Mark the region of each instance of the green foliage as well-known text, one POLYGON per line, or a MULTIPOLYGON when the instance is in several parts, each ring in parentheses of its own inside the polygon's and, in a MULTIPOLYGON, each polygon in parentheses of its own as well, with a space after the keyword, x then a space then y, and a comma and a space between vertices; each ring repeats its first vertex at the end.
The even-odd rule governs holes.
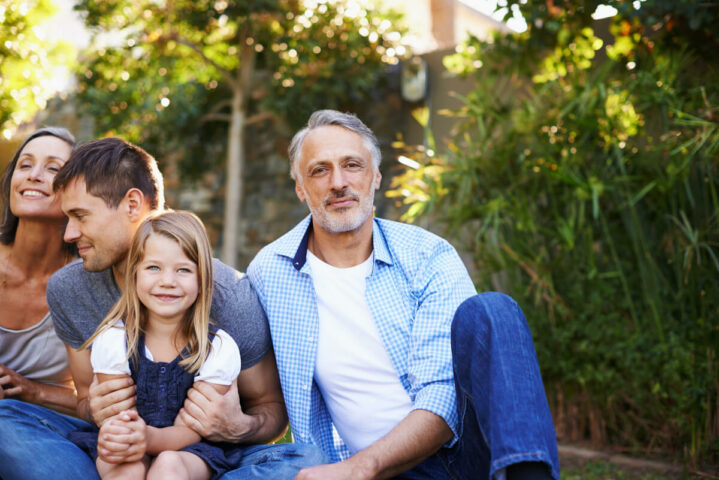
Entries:
POLYGON ((232 92, 242 80, 240 68, 251 61, 257 73, 250 85, 245 106, 249 121, 270 111, 293 126, 306 121, 310 112, 318 108, 350 109, 367 99, 380 82, 387 64, 396 63, 404 48, 400 43, 404 31, 396 13, 362 7, 358 2, 347 0, 204 1, 176 0, 172 2, 83 0, 77 6, 97 35, 95 44, 87 51, 79 76, 80 99, 84 109, 95 118, 98 133, 118 133, 133 141, 139 142, 157 154, 180 156, 184 173, 194 175, 221 162, 226 141, 232 92))
POLYGON ((21 122, 29 120, 40 109, 44 108, 47 100, 55 91, 57 86, 52 84, 53 79, 69 73, 67 66, 73 64, 74 48, 66 42, 49 43, 45 38, 43 23, 55 14, 56 8, 51 0, 31 0, 20 2, 9 0, 0 0, 0 129, 6 138, 10 138, 14 130, 21 122))
POLYGON ((423 166, 396 179, 393 194, 409 205, 405 218, 412 221, 422 214, 441 218, 474 256, 478 290, 488 290, 499 284, 523 305, 533 332, 545 382, 561 433, 627 446, 640 451, 669 452, 693 461, 716 462, 719 458, 719 363, 715 354, 719 340, 719 217, 719 88, 716 65, 688 40, 679 46, 656 35, 650 44, 644 35, 645 25, 618 17, 607 44, 621 46, 601 56, 600 41, 589 27, 558 26, 554 41, 535 42, 533 29, 521 35, 498 36, 486 44, 473 38, 444 63, 456 72, 477 77, 477 88, 462 99, 464 105, 457 113, 457 135, 441 156, 413 155, 423 166))
MULTIPOLYGON (((557 33, 569 25, 575 31, 592 24, 592 15, 600 5, 614 7, 618 12, 618 18, 626 22, 625 29, 630 25, 638 28, 638 32, 651 48, 656 40, 660 45, 674 48, 689 44, 704 56, 716 56, 719 45, 719 36, 716 26, 719 21, 719 9, 715 3, 702 0, 602 0, 567 1, 563 0, 551 1, 543 0, 507 0, 506 18, 513 14, 513 9, 519 9, 530 27, 535 45, 540 48, 553 47, 559 39, 557 33)), ((620 39, 620 43, 626 43, 626 39, 620 39)))

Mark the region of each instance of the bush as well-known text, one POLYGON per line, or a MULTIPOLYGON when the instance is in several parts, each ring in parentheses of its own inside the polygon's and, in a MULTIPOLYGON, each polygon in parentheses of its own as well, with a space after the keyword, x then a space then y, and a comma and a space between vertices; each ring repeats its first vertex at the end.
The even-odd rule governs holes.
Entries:
POLYGON ((411 221, 426 215, 445 220, 450 231, 473 256, 478 290, 502 288, 521 303, 531 325, 560 440, 584 440, 696 462, 716 463, 719 458, 719 365, 716 352, 719 341, 719 171, 719 73, 704 49, 673 38, 668 42, 636 17, 614 19, 606 44, 590 26, 565 23, 556 26, 553 43, 532 41, 538 32, 495 37, 487 43, 471 38, 444 62, 455 73, 475 76, 478 87, 463 99, 463 109, 447 113, 457 117, 456 136, 436 158, 416 152, 414 158, 423 165, 396 178, 390 194, 410 205, 404 218, 411 221))

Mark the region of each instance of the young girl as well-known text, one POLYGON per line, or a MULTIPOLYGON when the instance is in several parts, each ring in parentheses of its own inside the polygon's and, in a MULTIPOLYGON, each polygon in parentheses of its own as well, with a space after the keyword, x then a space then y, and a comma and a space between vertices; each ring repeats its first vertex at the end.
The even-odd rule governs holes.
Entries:
MULTIPOLYGON (((187 390, 196 382, 208 382, 223 395, 240 372, 240 355, 237 345, 227 333, 209 325, 209 317, 213 286, 211 251, 203 224, 193 213, 177 211, 158 214, 145 220, 136 233, 128 254, 124 290, 120 299, 82 348, 91 347, 91 364, 100 382, 119 376, 130 375, 136 386, 136 412, 124 412, 100 424, 99 435, 123 443, 116 427, 121 426, 132 436, 144 438, 144 454, 140 460, 122 463, 110 463, 97 456, 97 432, 72 432, 69 438, 96 459, 97 470, 102 478, 177 478, 200 479, 219 478, 224 472, 237 466, 242 454, 240 448, 233 444, 202 441, 199 435, 181 422, 177 415, 184 402, 187 390)), ((133 446, 142 450, 142 441, 133 446)))

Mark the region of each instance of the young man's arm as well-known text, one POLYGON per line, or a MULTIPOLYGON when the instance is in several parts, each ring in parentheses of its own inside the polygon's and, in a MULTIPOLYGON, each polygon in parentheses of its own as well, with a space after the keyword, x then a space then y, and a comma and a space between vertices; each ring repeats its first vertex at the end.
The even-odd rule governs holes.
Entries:
POLYGON ((408 470, 433 454, 453 437, 453 432, 441 417, 425 410, 413 410, 385 436, 368 447, 342 462, 313 467, 300 471, 295 480, 316 480, 330 478, 338 480, 350 480, 390 478, 408 470))
POLYGON ((77 405, 77 416, 91 423, 101 424, 107 419, 133 407, 135 403, 135 387, 130 377, 114 379, 100 384, 93 375, 89 350, 78 350, 97 325, 92 326, 94 316, 99 324, 102 300, 91 292, 90 299, 86 298, 84 287, 78 288, 84 295, 78 295, 77 284, 86 285, 78 275, 77 270, 82 269, 81 265, 73 263, 56 272, 49 280, 46 292, 54 327, 57 335, 65 344, 72 374, 78 396, 77 405), (94 312, 86 311, 87 304, 91 304, 100 309, 94 312))
POLYGON ((180 412, 179 416, 183 423, 199 433, 203 438, 215 441, 225 441, 235 443, 265 443, 273 441, 284 433, 288 422, 273 353, 269 351, 260 362, 242 371, 237 380, 237 389, 231 387, 227 394, 221 395, 206 383, 193 386, 188 392, 184 407, 180 412))
POLYGON ((66 345, 72 375, 77 393, 77 413, 78 417, 90 423, 101 425, 107 419, 133 407, 135 403, 135 385, 129 376, 119 377, 100 383, 93 374, 89 350, 80 351, 66 345))
MULTIPOLYGON (((78 417, 97 425, 103 425, 107 419, 131 408, 135 405, 135 387, 129 376, 124 378, 114 378, 101 383, 97 379, 93 374, 89 350, 80 351, 66 345, 71 371, 78 395, 77 410, 78 417)), ((102 436, 98 436, 98 449, 103 457, 114 458, 113 463, 121 463, 128 458, 135 458, 138 454, 138 442, 131 442, 119 443, 108 441, 102 436)), ((122 431, 126 434, 133 433, 122 431)))

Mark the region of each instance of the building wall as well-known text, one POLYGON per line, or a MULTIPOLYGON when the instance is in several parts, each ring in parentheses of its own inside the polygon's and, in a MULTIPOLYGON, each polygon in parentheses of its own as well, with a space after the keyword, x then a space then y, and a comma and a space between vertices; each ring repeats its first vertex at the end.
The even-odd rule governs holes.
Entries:
POLYGON ((383 5, 404 12, 405 22, 409 29, 411 44, 415 53, 420 54, 451 48, 465 39, 469 31, 483 40, 491 31, 499 29, 507 31, 507 26, 457 0, 382 0, 383 5))

